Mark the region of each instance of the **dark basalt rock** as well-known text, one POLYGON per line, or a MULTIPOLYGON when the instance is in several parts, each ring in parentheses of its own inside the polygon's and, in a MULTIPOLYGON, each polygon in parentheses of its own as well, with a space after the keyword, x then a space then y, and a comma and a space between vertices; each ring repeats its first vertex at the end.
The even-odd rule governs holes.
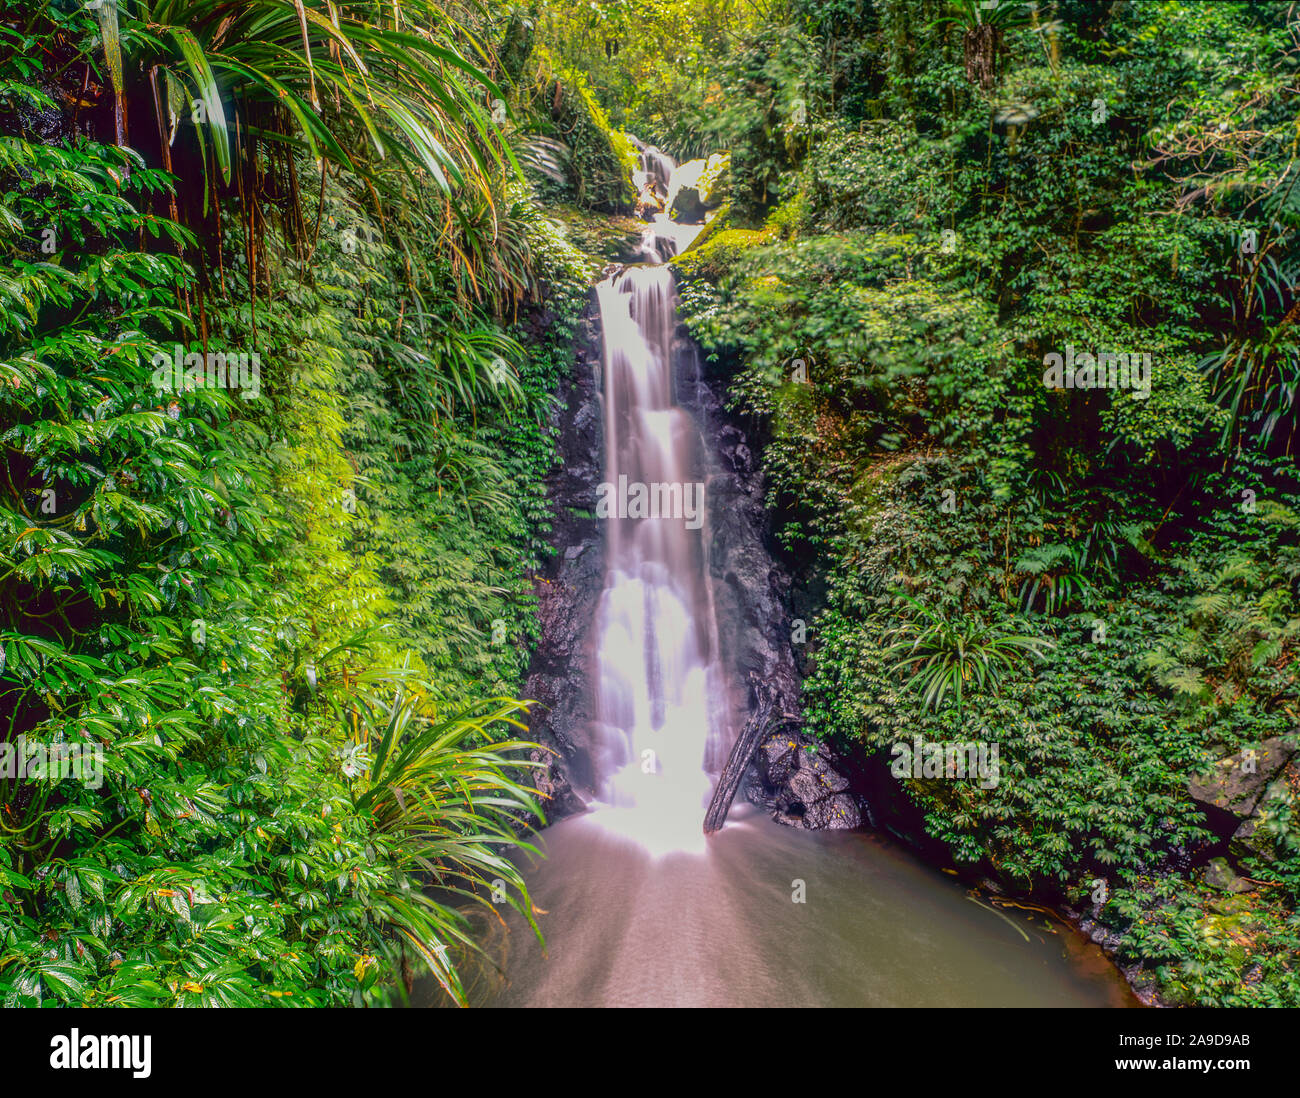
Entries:
POLYGON ((1300 748, 1295 734, 1267 739, 1256 749, 1243 749, 1218 761, 1206 771, 1189 779, 1187 785, 1190 796, 1200 807, 1211 830, 1229 842, 1233 856, 1242 857, 1252 854, 1272 857, 1272 842, 1255 837, 1263 805, 1286 784, 1300 785, 1300 748))
POLYGON ((689 161, 680 165, 675 173, 667 200, 670 217, 679 222, 697 224, 705 221, 710 210, 715 209, 725 201, 730 181, 730 157, 726 154, 715 154, 709 158, 689 161))
POLYGON ((594 673, 589 636, 604 575, 604 546, 598 524, 591 512, 594 486, 601 479, 603 435, 599 398, 600 335, 592 304, 584 321, 577 344, 575 370, 562 384, 551 426, 557 437, 560 460, 548 479, 548 493, 553 505, 553 526, 550 539, 557 552, 534 578, 541 638, 531 662, 525 692, 536 703, 530 713, 528 737, 548 750, 531 752, 532 760, 548 764, 534 772, 532 782, 541 792, 548 823, 582 811, 593 782, 584 736, 592 716, 590 684, 594 673))
MULTIPOLYGON (((790 597, 793 579, 772 549, 771 520, 766 504, 766 483, 742 425, 724 408, 724 383, 700 374, 695 348, 687 342, 682 356, 695 367, 694 394, 683 400, 699 417, 715 469, 707 488, 710 530, 709 555, 720 638, 725 660, 744 680, 754 675, 775 695, 775 710, 792 721, 760 740, 742 789, 746 799, 768 811, 776 822, 807 829, 854 829, 862 826, 863 816, 858 795, 849 791, 850 781, 826 746, 796 730, 802 680, 795 662, 790 597), (797 748, 778 749, 780 744, 797 744, 797 748)), ((755 700, 749 691, 747 705, 734 716, 734 728, 742 728, 755 700)))
POLYGON ((862 826, 863 816, 858 795, 850 791, 850 781, 840 770, 826 746, 798 731, 786 729, 774 733, 763 740, 755 754, 754 765, 745 792, 751 802, 767 808, 778 822, 814 830, 852 830, 862 826))
MULTIPOLYGON (((530 720, 529 737, 550 750, 547 769, 533 778, 546 797, 545 811, 550 822, 581 811, 595 788, 588 744, 595 676, 591 633, 604 578, 603 535, 592 513, 603 466, 603 426, 601 406, 601 334, 594 298, 578 337, 574 372, 560 388, 560 408, 552 424, 559 441, 560 461, 548 484, 556 514, 551 539, 557 553, 535 578, 541 635, 527 681, 527 696, 538 701, 530 720)), ((764 480, 745 431, 723 405, 724 382, 703 376, 697 350, 681 329, 675 350, 677 402, 699 419, 705 444, 709 560, 722 658, 737 676, 731 699, 733 729, 741 730, 755 700, 745 683, 754 675, 776 694, 775 711, 797 719, 801 679, 795 663, 789 607, 791 576, 772 553, 764 480)), ((810 829, 840 829, 861 827, 863 805, 827 748, 787 725, 783 737, 799 744, 800 754, 779 764, 777 755, 758 750, 743 788, 747 799, 765 808, 779 822, 810 829)))
POLYGON ((1241 818, 1249 817, 1255 810, 1266 788, 1298 751, 1291 737, 1274 737, 1265 741, 1249 757, 1246 749, 1220 760, 1208 771, 1188 780, 1188 789, 1192 799, 1204 805, 1211 805, 1241 818))

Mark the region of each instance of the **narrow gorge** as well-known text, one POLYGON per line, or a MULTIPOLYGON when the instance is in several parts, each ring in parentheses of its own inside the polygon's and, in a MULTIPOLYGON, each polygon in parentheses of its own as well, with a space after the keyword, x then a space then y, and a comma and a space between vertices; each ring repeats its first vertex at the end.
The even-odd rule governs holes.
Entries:
MULTIPOLYGON (((790 576, 774 558, 759 460, 676 317, 676 279, 666 264, 705 229, 656 212, 644 229, 636 262, 613 267, 595 289, 559 422, 563 457, 552 485, 558 513, 555 566, 539 583, 543 632, 527 685, 537 700, 528 736, 550 750, 533 752, 553 815, 538 839, 545 856, 524 870, 547 946, 511 913, 478 972, 474 1002, 495 1006, 1129 1005, 1129 990, 1100 951, 1062 924, 997 911, 883 836, 855 832, 871 812, 823 744, 801 733, 798 720, 799 679, 791 649, 790 576), (739 799, 720 833, 704 835, 704 813, 732 744, 755 710, 760 690, 774 700, 775 719, 763 731, 739 799), (644 485, 642 515, 627 495, 644 485)), ((642 148, 639 183, 671 208, 676 163, 655 148, 642 148)))

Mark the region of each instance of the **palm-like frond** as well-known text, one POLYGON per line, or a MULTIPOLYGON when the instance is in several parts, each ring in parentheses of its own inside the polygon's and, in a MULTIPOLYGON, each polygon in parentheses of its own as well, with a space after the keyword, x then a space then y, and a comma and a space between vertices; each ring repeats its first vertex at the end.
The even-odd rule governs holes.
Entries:
POLYGON ((526 711, 526 703, 504 698, 490 699, 474 709, 443 717, 426 696, 407 687, 395 690, 386 713, 370 711, 387 719, 369 727, 379 734, 370 769, 356 782, 355 806, 373 816, 377 834, 387 841, 403 874, 423 874, 437 894, 397 887, 376 897, 375 909, 405 943, 413 947, 448 994, 464 1006, 464 990, 449 947, 480 951, 463 914, 445 900, 450 895, 492 908, 494 892, 521 913, 540 938, 525 880, 506 853, 512 846, 536 852, 521 836, 530 817, 542 817, 533 789, 516 776, 542 764, 529 761, 523 753, 533 745, 500 733, 498 728, 526 728, 516 717, 526 711))
POLYGON ((953 23, 967 30, 985 25, 1007 28, 1027 24, 1030 20, 1027 4, 1003 0, 999 3, 988 4, 980 0, 952 0, 952 13, 933 20, 935 27, 953 23))
POLYGON ((425 679, 408 654, 399 664, 373 658, 386 633, 383 626, 360 631, 316 655, 299 657, 294 678, 309 681, 316 706, 337 721, 348 741, 343 753, 355 810, 371 821, 371 841, 396 870, 390 885, 371 896, 371 909, 402 947, 415 951, 451 998, 465 1006, 465 992, 457 967, 457 955, 482 952, 457 898, 495 912, 494 903, 504 902, 518 910, 541 939, 524 877, 506 853, 512 848, 538 853, 528 839, 534 821, 545 822, 535 789, 526 783, 529 772, 545 765, 527 758, 537 746, 514 735, 527 727, 520 719, 531 703, 510 698, 490 698, 448 713, 440 704, 436 687, 425 679), (411 888, 411 880, 424 881, 424 889, 411 888))
POLYGON ((1213 395, 1229 413, 1220 440, 1225 445, 1249 430, 1257 431, 1260 445, 1267 446, 1275 436, 1285 441, 1288 453, 1295 428, 1296 393, 1300 390, 1300 336, 1288 318, 1253 339, 1235 340, 1223 349, 1204 357, 1198 365, 1211 381, 1213 395))
MULTIPOLYGON (((487 53, 446 5, 426 0, 395 0, 389 3, 339 3, 317 0, 122 0, 122 47, 127 59, 168 91, 154 96, 158 130, 170 147, 182 122, 195 121, 207 171, 207 147, 223 179, 229 184, 236 160, 249 151, 249 139, 288 142, 357 172, 374 186, 386 161, 410 176, 422 171, 448 199, 460 188, 468 188, 491 200, 487 181, 514 158, 497 136, 485 106, 501 93, 489 76, 487 53)), ((121 64, 106 37, 110 71, 121 64)))
POLYGON ((949 695, 953 696, 959 711, 966 689, 996 689, 1004 675, 1028 656, 1042 658, 1053 645, 1049 640, 1028 634, 1007 633, 997 626, 967 618, 949 619, 909 596, 903 596, 918 612, 919 620, 909 621, 892 631, 886 653, 894 658, 896 668, 912 671, 906 688, 921 692, 924 705, 937 711, 949 695))
POLYGON ((1300 279, 1300 267, 1291 244, 1300 225, 1300 176, 1293 159, 1280 174, 1257 179, 1224 181, 1207 189, 1214 194, 1226 190, 1259 195, 1247 205, 1247 210, 1257 203, 1266 227, 1255 248, 1244 250, 1244 233, 1232 233, 1233 254, 1238 274, 1232 289, 1233 331, 1228 334, 1222 348, 1203 357, 1199 365, 1209 380, 1213 397, 1229 412, 1220 439, 1224 445, 1253 433, 1265 448, 1276 438, 1290 452, 1296 428, 1296 398, 1300 382, 1300 336, 1294 328, 1300 313, 1294 290, 1300 279))

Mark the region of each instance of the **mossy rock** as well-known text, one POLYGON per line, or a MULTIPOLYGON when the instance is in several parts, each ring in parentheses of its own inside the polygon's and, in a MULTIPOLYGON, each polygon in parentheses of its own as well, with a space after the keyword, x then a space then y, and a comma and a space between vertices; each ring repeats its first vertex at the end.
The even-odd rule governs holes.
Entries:
POLYGON ((726 201, 707 221, 704 228, 691 244, 691 248, 699 248, 730 228, 734 228, 730 221, 732 205, 730 201, 726 201))
POLYGON ((1205 868, 1204 877, 1206 884, 1219 891, 1232 893, 1249 892, 1252 886, 1236 874, 1226 858, 1220 857, 1211 860, 1205 868))
POLYGON ((1229 916, 1237 916, 1249 914, 1255 908, 1255 901, 1244 895, 1231 895, 1223 897, 1208 899, 1206 903, 1207 908, 1220 915, 1229 916))
POLYGON ((602 264, 610 262, 628 263, 636 260, 645 223, 630 216, 595 213, 572 204, 554 204, 547 213, 563 226, 571 242, 586 255, 602 264))
MULTIPOLYGON (((713 282, 734 265, 741 254, 754 248, 772 243, 778 238, 775 229, 752 230, 728 228, 714 232, 701 244, 698 240, 694 246, 672 261, 672 265, 682 276, 690 278, 705 278, 713 282)), ((721 212, 714 221, 722 221, 721 212)))

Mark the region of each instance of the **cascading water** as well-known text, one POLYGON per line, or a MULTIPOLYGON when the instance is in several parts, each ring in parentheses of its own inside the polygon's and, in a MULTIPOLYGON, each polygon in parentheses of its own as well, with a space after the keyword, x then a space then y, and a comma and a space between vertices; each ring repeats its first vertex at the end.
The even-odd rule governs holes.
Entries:
POLYGON ((634 175, 634 183, 638 191, 642 190, 647 183, 652 184, 663 199, 669 193, 671 176, 677 165, 673 159, 654 146, 647 146, 641 150, 639 157, 639 172, 634 175))
POLYGON ((680 224, 672 220, 666 206, 673 193, 673 177, 678 168, 677 162, 654 146, 642 146, 639 155, 638 168, 633 174, 633 183, 640 197, 639 208, 651 217, 652 224, 642 239, 640 253, 642 259, 653 264, 665 263, 686 248, 701 231, 703 226, 680 224))
MULTIPOLYGON (((735 703, 745 698, 729 662, 735 622, 719 635, 723 589, 713 590, 708 546, 725 538, 728 516, 719 507, 711 534, 707 503, 709 453, 694 411, 704 388, 690 342, 676 339, 675 280, 663 262, 689 244, 702 226, 675 224, 659 212, 640 245, 646 264, 627 268, 598 286, 604 435, 605 563, 592 631, 594 721, 589 748, 599 800, 590 810, 544 829, 545 860, 530 864, 526 874, 547 943, 544 949, 515 911, 483 922, 484 943, 493 961, 468 977, 472 1002, 505 1006, 1117 1005, 1132 1002, 1113 968, 1082 938, 1044 933, 1026 913, 993 913, 969 902, 965 889, 875 835, 806 832, 778 825, 747 804, 734 804, 727 826, 705 842, 701 826, 710 789, 743 718, 735 703)), ((641 184, 663 197, 674 165, 655 150, 643 150, 641 184)))
MULTIPOLYGON (((595 628, 597 678, 593 754, 602 799, 615 809, 630 810, 620 822, 659 846, 672 834, 698 846, 704 808, 732 737, 728 671, 722 666, 707 557, 707 509, 704 448, 698 424, 675 400, 683 363, 676 354, 676 290, 672 272, 663 265, 632 266, 597 286, 602 333, 605 452, 607 567, 595 628)), ((702 227, 675 224, 661 213, 645 233, 641 251, 654 265, 677 253, 702 227)), ((657 167, 672 163, 655 150, 657 167)))

